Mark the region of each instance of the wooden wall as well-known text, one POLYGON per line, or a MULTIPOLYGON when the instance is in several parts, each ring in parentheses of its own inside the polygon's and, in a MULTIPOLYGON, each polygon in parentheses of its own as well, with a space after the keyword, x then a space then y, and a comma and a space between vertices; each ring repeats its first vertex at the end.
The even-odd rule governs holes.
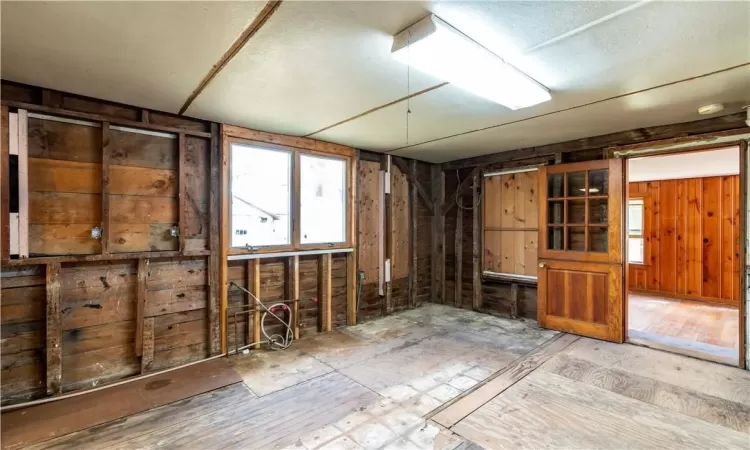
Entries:
MULTIPOLYGON (((210 273, 217 268, 210 262, 219 249, 211 243, 210 197, 212 182, 210 175, 213 148, 210 123, 25 85, 2 82, 3 115, 20 108, 50 116, 73 118, 80 123, 28 118, 29 187, 29 259, 7 259, 7 221, 3 213, 3 260, 0 274, 2 301, 2 404, 7 404, 97 386, 136 375, 203 359, 218 352, 218 296, 210 273), (93 226, 103 226, 105 238, 97 241, 89 235, 93 226), (179 225, 180 239, 169 236, 169 228, 179 225), (148 130, 146 135, 132 129, 148 130)), ((7 151, 8 130, 2 127, 3 151, 7 151)), ((7 199, 7 184, 3 183, 3 200, 7 199)))
MULTIPOLYGON (((442 172, 445 182, 441 197, 446 202, 456 196, 456 188, 475 172, 494 171, 536 165, 575 162, 602 159, 607 149, 613 146, 623 145, 737 130, 747 131, 744 114, 733 114, 704 120, 632 130, 537 147, 520 149, 454 161, 442 164, 442 172)), ((432 240, 445 242, 444 272, 438 267, 433 275, 433 284, 445 283, 445 289, 442 295, 435 296, 434 302, 469 308, 505 316, 515 315, 535 320, 537 315, 537 291, 534 285, 517 285, 514 289, 510 283, 480 278, 477 288, 473 282, 476 278, 473 272, 472 249, 475 244, 474 233, 474 215, 469 211, 464 211, 460 214, 461 250, 461 299, 455 300, 455 280, 457 214, 454 208, 442 217, 444 221, 443 232, 434 236, 432 240), (473 306, 472 297, 476 288, 482 293, 479 307, 473 306)), ((459 196, 465 205, 471 205, 471 183, 465 183, 459 196)))
POLYGON ((536 277, 537 272, 538 202, 538 171, 507 174, 484 178, 483 205, 483 264, 484 270, 500 273, 523 275, 536 277))
MULTIPOLYGON (((31 161, 31 256, 28 260, 8 259, 7 184, 3 184, 3 205, 0 331, 2 335, 2 404, 10 404, 104 384, 220 354, 220 269, 226 264, 228 280, 245 287, 255 283, 255 260, 222 261, 219 245, 220 135, 217 124, 15 83, 3 82, 3 156, 8 152, 7 112, 26 107, 48 115, 59 115, 90 123, 85 125, 30 119, 29 148, 31 161), (90 238, 91 227, 103 225, 106 237, 101 242, 90 238), (138 134, 117 127, 147 129, 158 134, 138 134), (179 225, 179 240, 168 235, 172 225, 179 225)), ((432 165, 400 158, 393 168, 391 204, 393 254, 392 311, 404 309, 428 300, 431 294, 431 233, 412 234, 412 229, 430 230, 434 208, 416 195, 416 183, 429 193, 432 165)), ((385 301, 372 283, 377 280, 377 177, 381 156, 365 152, 356 174, 359 187, 359 266, 365 273, 358 322, 385 314, 385 301)), ((322 329, 321 274, 323 257, 299 256, 300 336, 305 336, 322 329)), ((258 259, 259 295, 264 302, 292 298, 290 258, 258 259)), ((348 256, 333 254, 330 260, 331 324, 334 328, 348 324, 348 256)), ((248 304, 247 295, 232 289, 228 296, 228 349, 250 342, 255 330, 245 314, 238 317, 236 337, 232 315, 248 304)), ((255 132, 253 139, 292 145, 304 139, 255 132)), ((326 148, 336 145, 316 142, 326 148)), ((272 325, 268 331, 282 331, 272 325)))
POLYGON ((739 176, 713 177, 629 183, 629 198, 642 198, 644 202, 644 264, 629 264, 629 289, 654 292, 664 295, 690 298, 715 303, 723 303, 738 306, 740 296, 739 285, 742 262, 740 258, 740 231, 739 227, 740 201, 739 176))
MULTIPOLYGON (((432 213, 422 200, 417 198, 416 207, 410 197, 415 182, 430 189, 430 165, 426 163, 415 163, 416 181, 412 182, 410 175, 402 171, 403 164, 392 164, 391 204, 393 252, 392 261, 391 306, 393 312, 409 308, 410 304, 410 279, 413 284, 414 299, 418 305, 427 300, 431 294, 430 281, 430 233, 417 233, 418 238, 415 247, 417 272, 413 274, 412 259, 411 217, 414 212, 417 230, 429 230, 432 213)), ((382 158, 377 155, 363 152, 358 168, 359 260, 359 269, 364 275, 362 282, 359 312, 361 320, 367 320, 385 315, 387 309, 385 293, 380 296, 378 288, 380 266, 379 259, 379 244, 381 233, 387 233, 386 227, 381 229, 379 218, 381 205, 379 186, 379 174, 383 165, 382 158)))

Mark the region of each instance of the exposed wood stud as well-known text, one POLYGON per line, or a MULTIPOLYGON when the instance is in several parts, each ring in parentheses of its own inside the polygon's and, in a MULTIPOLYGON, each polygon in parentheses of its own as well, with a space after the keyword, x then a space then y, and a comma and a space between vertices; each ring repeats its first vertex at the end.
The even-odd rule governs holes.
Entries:
POLYGON ((9 152, 10 142, 9 144, 10 135, 4 130, 9 130, 9 111, 7 106, 2 106, 1 116, 2 122, 0 129, 0 140, 1 142, 0 151, 0 213, 2 216, 0 232, 0 256, 3 261, 9 259, 10 235, 10 227, 9 220, 5 219, 9 217, 9 192, 10 188, 9 181, 9 152))
POLYGON ((393 179, 392 168, 390 165, 392 158, 387 155, 383 155, 381 162, 381 167, 385 172, 385 201, 384 205, 385 211, 385 225, 384 229, 385 251, 384 255, 385 267, 385 308, 384 315, 390 314, 394 311, 392 286, 393 270, 394 245, 395 241, 394 236, 394 222, 393 211, 394 207, 393 202, 393 179))
POLYGON ((417 283, 418 261, 418 249, 417 244, 418 234, 417 213, 418 207, 417 184, 417 165, 416 160, 409 160, 409 212, 410 218, 409 222, 410 240, 410 257, 409 284, 409 307, 414 309, 417 305, 417 283))
POLYGON ((187 153, 186 142, 186 137, 184 133, 178 134, 178 178, 179 190, 178 207, 179 251, 185 253, 185 241, 187 232, 186 209, 188 205, 187 192, 187 164, 186 157, 187 153))
POLYGON ((357 252, 355 251, 346 255, 347 279, 347 325, 352 326, 357 324, 358 311, 357 308, 358 286, 358 265, 357 252))
POLYGON ((285 283, 286 292, 285 296, 287 300, 295 300, 292 304, 293 336, 295 340, 299 339, 299 304, 298 304, 300 295, 299 280, 299 256, 295 255, 287 258, 286 261, 286 285, 285 283))
POLYGON ((62 328, 61 307, 60 276, 61 266, 58 262, 46 265, 46 373, 47 395, 54 395, 62 393, 62 368, 61 364, 62 360, 62 328))
POLYGON ((224 125, 221 125, 221 188, 219 198, 221 203, 220 226, 220 242, 219 249, 220 253, 219 262, 219 279, 220 307, 221 353, 227 353, 227 337, 228 273, 227 261, 229 245, 229 174, 229 140, 224 131, 224 125))
POLYGON ((148 318, 144 319, 143 332, 143 354, 141 360, 141 373, 147 372, 150 368, 153 362, 154 356, 154 320, 153 316, 148 318))
POLYGON ((257 32, 273 14, 282 2, 273 0, 267 2, 260 12, 231 46, 212 67, 189 97, 180 109, 178 114, 183 115, 192 103, 197 97, 218 74, 257 32))
POLYGON ((24 258, 29 258, 29 183, 28 160, 28 114, 26 110, 18 109, 18 198, 19 220, 19 257, 24 258))
POLYGON ((472 214, 472 307, 476 310, 482 308, 481 260, 481 251, 483 239, 481 235, 481 215, 483 206, 480 202, 480 182, 481 178, 479 174, 475 174, 472 186, 472 205, 475 205, 472 214))
POLYGON ((443 215, 446 215, 454 207, 456 207, 456 198, 462 195, 463 190, 473 181, 475 175, 477 175, 482 170, 483 166, 475 166, 467 177, 463 179, 457 188, 455 192, 442 203, 441 210, 443 215))
MULTIPOLYGON (((163 258, 180 257, 179 251, 155 251, 153 252, 144 252, 111 253, 107 255, 98 254, 86 255, 72 255, 44 257, 36 257, 25 259, 12 259, 4 262, 3 266, 14 267, 44 264, 72 262, 87 262, 136 259, 145 256, 152 258, 163 258)), ((205 256, 211 253, 208 251, 191 251, 188 256, 205 256)))
POLYGON ((518 300, 519 292, 518 294, 519 285, 516 283, 511 283, 510 304, 510 315, 512 319, 518 317, 518 308, 519 298, 518 300))
POLYGON ((219 125, 212 122, 211 129, 209 172, 210 183, 209 192, 209 246, 210 252, 208 264, 209 300, 208 308, 209 328, 209 351, 212 356, 220 353, 221 345, 219 294, 220 285, 219 278, 220 264, 227 264, 226 259, 220 262, 219 255, 221 253, 219 225, 220 217, 220 168, 221 162, 219 125))
MULTIPOLYGON (((250 292, 259 300, 261 299, 260 293, 261 279, 260 273, 261 259, 255 259, 253 260, 248 260, 248 286, 251 286, 250 292)), ((249 306, 253 309, 252 316, 252 320, 253 321, 248 320, 248 327, 250 327, 252 322, 252 342, 256 344, 252 347, 256 349, 260 349, 261 331, 261 320, 260 309, 255 300, 249 297, 249 306)))
POLYGON ((110 136, 110 124, 103 121, 101 130, 102 150, 102 184, 101 189, 102 219, 101 226, 102 230, 101 243, 101 253, 105 255, 109 253, 109 243, 111 234, 110 211, 110 165, 111 159, 110 136))
POLYGON ((438 206, 444 204, 444 193, 445 177, 440 165, 433 165, 431 176, 433 195, 433 203, 436 207, 433 213, 432 228, 432 301, 438 303, 444 303, 445 281, 445 218, 438 206))
POLYGON ((462 242, 463 244, 463 209, 456 207, 456 221, 454 237, 454 306, 460 308, 462 304, 462 285, 463 253, 462 242))
POLYGON ((150 123, 150 114, 148 109, 142 109, 141 112, 141 122, 146 123, 146 124, 150 123))
POLYGON ((142 258, 138 260, 137 284, 136 311, 136 324, 135 347, 136 356, 142 356, 143 352, 143 336, 144 318, 146 305, 147 289, 147 283, 149 267, 149 258, 142 258))
POLYGON ((319 281, 318 286, 319 296, 318 294, 320 325, 320 332, 326 332, 331 331, 332 327, 331 294, 331 254, 324 254, 319 256, 319 263, 318 267, 319 281))

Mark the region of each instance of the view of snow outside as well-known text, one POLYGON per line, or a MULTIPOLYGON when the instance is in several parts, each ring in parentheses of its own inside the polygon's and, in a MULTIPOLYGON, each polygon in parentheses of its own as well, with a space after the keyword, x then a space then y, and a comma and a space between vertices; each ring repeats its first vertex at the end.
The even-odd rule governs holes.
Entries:
POLYGON ((345 241, 346 190, 346 160, 307 155, 303 154, 301 159, 301 244, 322 243, 336 243, 345 241))
POLYGON ((261 148, 238 144, 231 144, 231 174, 232 210, 231 236, 232 247, 288 245, 291 241, 290 217, 291 207, 291 182, 292 152, 261 148))

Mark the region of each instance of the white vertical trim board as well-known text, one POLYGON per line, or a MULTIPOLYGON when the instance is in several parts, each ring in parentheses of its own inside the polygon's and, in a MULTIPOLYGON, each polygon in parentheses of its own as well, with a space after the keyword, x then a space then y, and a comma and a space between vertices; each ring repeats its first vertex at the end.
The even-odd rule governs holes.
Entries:
POLYGON ((18 109, 18 168, 19 190, 19 219, 18 223, 19 257, 24 258, 29 256, 28 228, 29 224, 29 199, 28 168, 28 115, 26 110, 18 109))

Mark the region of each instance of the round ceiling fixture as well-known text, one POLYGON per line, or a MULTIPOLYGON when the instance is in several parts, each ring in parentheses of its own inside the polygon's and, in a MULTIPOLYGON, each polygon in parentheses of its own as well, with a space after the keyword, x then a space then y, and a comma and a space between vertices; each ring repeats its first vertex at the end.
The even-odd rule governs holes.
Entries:
POLYGON ((715 103, 717 104, 712 104, 703 106, 698 109, 698 113, 702 115, 707 115, 716 113, 721 111, 724 109, 724 105, 720 103, 715 103))

